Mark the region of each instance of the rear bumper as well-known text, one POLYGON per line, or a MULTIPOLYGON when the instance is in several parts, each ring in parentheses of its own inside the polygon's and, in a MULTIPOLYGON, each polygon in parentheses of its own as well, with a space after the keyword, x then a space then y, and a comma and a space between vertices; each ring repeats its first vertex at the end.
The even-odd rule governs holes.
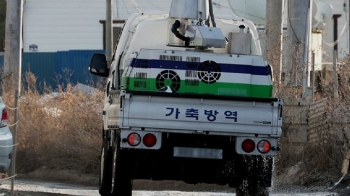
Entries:
POLYGON ((183 134, 179 134, 163 133, 160 148, 156 149, 148 149, 126 148, 122 148, 122 151, 127 157, 132 159, 137 162, 146 162, 152 164, 156 164, 162 161, 164 165, 169 164, 177 160, 185 162, 198 161, 204 162, 207 161, 221 162, 224 160, 229 160, 238 154, 235 151, 235 142, 232 137, 224 136, 203 135, 183 134))
POLYGON ((11 160, 9 157, 13 150, 13 137, 8 127, 2 127, 0 131, 0 173, 2 172, 6 172, 10 168, 11 160))
POLYGON ((222 185, 229 184, 234 185, 241 181, 241 176, 238 176, 238 172, 245 169, 245 163, 241 163, 248 157, 255 157, 248 155, 248 156, 235 153, 235 141, 229 137, 221 136, 191 135, 184 137, 184 134, 171 134, 163 140, 161 149, 155 150, 135 149, 125 148, 120 151, 120 159, 128 163, 125 169, 131 172, 134 179, 171 180, 182 181, 193 184, 200 183, 210 183, 222 185), (177 148, 184 149, 202 149, 205 151, 192 151, 191 153, 177 152, 177 148))
POLYGON ((11 158, 10 160, 8 155, 6 156, 0 156, 0 173, 7 172, 9 170, 11 163, 11 158))
POLYGON ((147 150, 156 150, 162 151, 172 157, 196 158, 211 159, 224 159, 223 155, 224 150, 239 154, 265 156, 276 156, 280 148, 278 143, 278 139, 266 136, 255 135, 247 136, 216 135, 203 133, 193 134, 189 132, 185 133, 179 133, 151 131, 121 130, 121 141, 120 145, 122 149, 147 150), (145 145, 143 140, 145 135, 152 135, 156 138, 153 146, 145 145), (248 149, 243 148, 244 144, 248 139, 252 144, 253 149, 249 152, 248 149), (135 134, 138 138, 136 146, 134 142, 129 143, 129 135, 132 139, 135 134), (261 146, 261 144, 266 144, 265 146, 261 146))

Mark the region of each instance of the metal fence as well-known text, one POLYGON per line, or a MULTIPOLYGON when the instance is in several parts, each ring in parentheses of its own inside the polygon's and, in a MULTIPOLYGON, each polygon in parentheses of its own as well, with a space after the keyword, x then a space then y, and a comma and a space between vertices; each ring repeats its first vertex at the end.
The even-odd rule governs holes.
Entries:
MULTIPOLYGON (((22 73, 23 77, 27 72, 31 72, 32 73, 37 77, 37 87, 42 90, 44 83, 53 88, 57 86, 57 82, 55 82, 56 73, 55 73, 57 68, 56 57, 56 53, 24 53, 22 57, 22 73)), ((26 80, 22 80, 25 84, 26 84, 26 80)))
POLYGON ((4 64, 4 56, 0 56, 0 66, 1 68, 4 64))
POLYGON ((88 68, 93 54, 98 53, 104 53, 104 51, 100 50, 83 51, 79 50, 72 50, 70 51, 65 51, 57 52, 56 57, 56 72, 59 79, 60 84, 65 84, 70 83, 75 84, 79 83, 86 84, 95 83, 98 81, 96 76, 92 76, 89 72, 88 68))
MULTIPOLYGON (((23 53, 22 62, 22 76, 28 72, 33 73, 37 78, 36 86, 41 93, 44 89, 44 85, 51 87, 53 89, 57 89, 58 85, 66 85, 70 83, 74 85, 78 83, 92 85, 98 81, 98 77, 90 75, 88 68, 92 55, 96 53, 105 53, 105 50, 72 50, 68 51, 49 52, 27 53, 23 53)), ((3 65, 3 61, 4 59, 0 57, 0 66, 3 65)), ((26 85, 25 80, 23 80, 25 85, 26 85)))
POLYGON ((329 131, 330 130, 326 129, 327 125, 326 110, 328 98, 324 98, 324 99, 319 100, 310 104, 308 114, 308 142, 314 144, 320 144, 329 131))

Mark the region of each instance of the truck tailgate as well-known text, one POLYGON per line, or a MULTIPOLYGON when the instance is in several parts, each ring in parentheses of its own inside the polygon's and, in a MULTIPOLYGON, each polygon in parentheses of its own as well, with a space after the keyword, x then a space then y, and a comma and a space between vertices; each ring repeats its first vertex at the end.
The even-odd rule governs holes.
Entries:
POLYGON ((120 91, 121 102, 120 119, 119 124, 120 128, 145 128, 160 129, 160 131, 180 131, 178 130, 197 132, 213 132, 232 135, 243 134, 255 134, 274 135, 279 136, 282 123, 281 113, 283 102, 282 100, 273 98, 269 99, 233 97, 223 96, 197 95, 176 94, 159 92, 127 91, 120 91))

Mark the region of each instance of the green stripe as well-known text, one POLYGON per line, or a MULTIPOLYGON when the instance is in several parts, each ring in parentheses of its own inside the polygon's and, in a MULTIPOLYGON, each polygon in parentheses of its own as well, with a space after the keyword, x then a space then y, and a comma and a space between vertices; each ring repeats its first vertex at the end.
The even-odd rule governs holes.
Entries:
MULTIPOLYGON (((188 84, 188 81, 181 80, 180 87, 176 93, 205 94, 221 95, 236 96, 251 97, 268 98, 272 96, 272 85, 261 85, 241 84, 223 83, 217 82, 212 84, 208 84, 201 82, 193 84, 197 86, 192 86, 188 84)), ((148 79, 141 79, 129 77, 130 78, 125 78, 127 83, 126 88, 128 90, 139 90, 158 91, 156 84, 156 79, 152 78, 148 79), (129 79, 129 81, 126 80, 129 79)))

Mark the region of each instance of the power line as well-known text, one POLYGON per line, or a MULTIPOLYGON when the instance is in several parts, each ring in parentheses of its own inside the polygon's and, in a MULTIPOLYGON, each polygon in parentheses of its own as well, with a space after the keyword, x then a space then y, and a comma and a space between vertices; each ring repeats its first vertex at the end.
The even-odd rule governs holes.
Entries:
POLYGON ((151 1, 148 0, 146 1, 150 3, 148 4, 152 4, 152 5, 160 10, 165 11, 163 10, 151 1))
POLYGON ((257 18, 264 20, 265 20, 267 19, 253 14, 252 14, 242 11, 238 10, 234 8, 233 7, 233 6, 230 0, 228 0, 228 2, 230 6, 231 7, 223 6, 219 3, 215 2, 213 2, 213 6, 214 4, 217 8, 222 7, 229 9, 230 9, 238 16, 240 15, 236 13, 239 12, 243 14, 257 18))
POLYGON ((329 43, 325 41, 322 42, 324 43, 328 46, 332 47, 339 43, 341 37, 342 38, 344 36, 345 32, 346 32, 350 29, 348 28, 346 29, 348 22, 347 20, 343 27, 342 31, 339 36, 337 40, 336 41, 332 43, 329 43))
MULTIPOLYGON (((288 19, 289 23, 289 27, 290 26, 294 36, 296 37, 298 43, 301 43, 301 41, 298 36, 297 36, 295 31, 293 27, 293 25, 290 18, 290 6, 288 6, 287 11, 288 19)), ((309 9, 311 5, 310 4, 310 0, 309 3, 309 9)), ((304 30, 307 31, 307 28, 304 30)), ((310 23, 309 25, 311 25, 310 23)), ((305 33, 306 35, 306 32, 305 33)))
POLYGON ((133 0, 129 0, 141 14, 143 11, 142 10, 137 3, 133 0))
MULTIPOLYGON (((323 40, 323 43, 328 46, 333 47, 337 44, 339 43, 340 39, 341 38, 343 37, 345 33, 349 31, 349 26, 348 27, 349 21, 348 17, 345 17, 346 22, 345 23, 339 36, 338 35, 338 39, 332 43, 329 43, 323 40), (347 26, 348 28, 346 28, 347 26)), ((346 8, 346 4, 344 1, 343 8, 344 13, 345 11, 346 16, 348 16, 347 12, 348 14, 348 12, 346 8)))

